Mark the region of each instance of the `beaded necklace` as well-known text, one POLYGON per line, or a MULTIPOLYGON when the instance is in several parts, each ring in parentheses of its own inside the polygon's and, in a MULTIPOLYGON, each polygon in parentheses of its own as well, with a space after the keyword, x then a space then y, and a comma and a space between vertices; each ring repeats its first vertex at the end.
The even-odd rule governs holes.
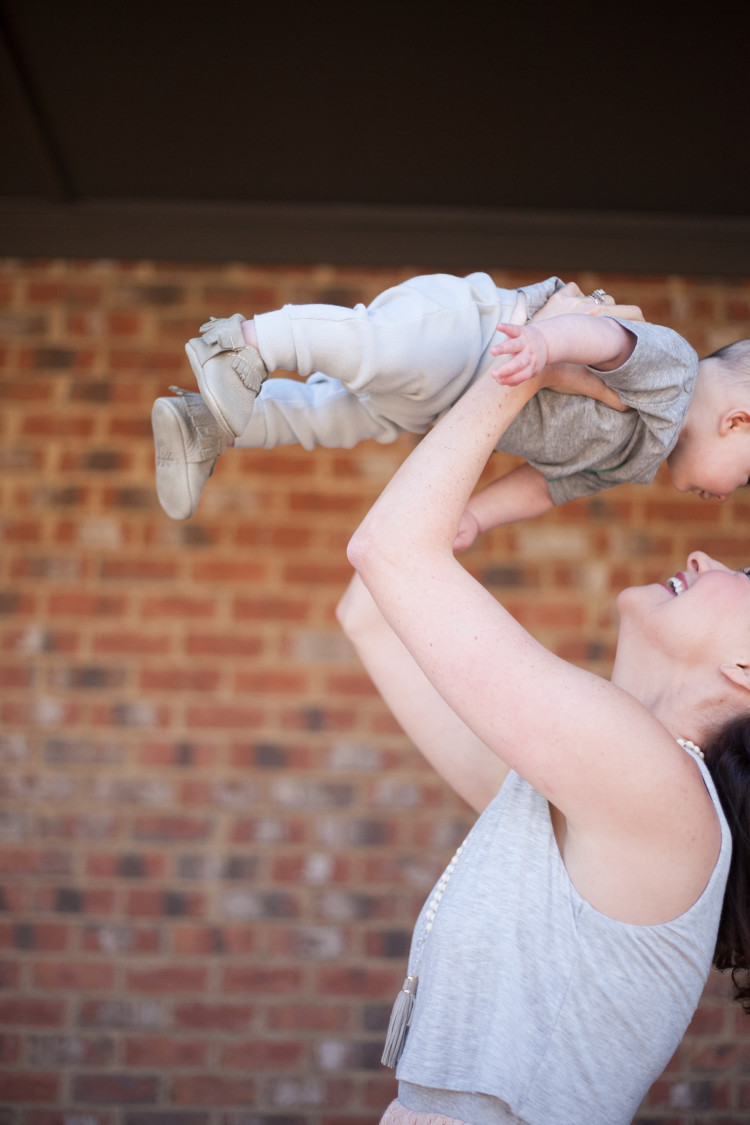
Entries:
POLYGON ((392 1068, 396 1066, 402 1053, 411 1019, 418 983, 417 972, 426 942, 432 929, 439 906, 451 877, 469 838, 459 846, 451 859, 436 886, 425 913, 425 925, 415 941, 414 952, 412 959, 414 975, 408 974, 394 1003, 390 1019, 381 1061, 383 1065, 392 1068))
POLYGON ((705 756, 701 748, 689 739, 677 738, 677 743, 685 749, 693 753, 705 762, 705 756))

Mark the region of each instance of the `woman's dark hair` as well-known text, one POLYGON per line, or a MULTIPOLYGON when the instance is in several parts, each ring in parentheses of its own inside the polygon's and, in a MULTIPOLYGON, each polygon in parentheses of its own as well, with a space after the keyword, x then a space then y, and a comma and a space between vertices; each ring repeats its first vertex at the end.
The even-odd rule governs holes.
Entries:
POLYGON ((705 757, 732 834, 732 856, 713 959, 714 966, 721 971, 731 970, 736 999, 750 1015, 750 715, 734 719, 718 732, 704 748, 705 757))

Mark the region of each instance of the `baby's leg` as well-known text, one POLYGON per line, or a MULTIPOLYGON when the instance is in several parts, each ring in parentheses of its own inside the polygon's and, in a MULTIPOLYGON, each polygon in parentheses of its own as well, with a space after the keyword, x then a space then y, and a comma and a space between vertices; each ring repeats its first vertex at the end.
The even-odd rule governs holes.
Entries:
POLYGON ((325 305, 288 305, 276 311, 256 316, 252 328, 262 360, 269 371, 277 369, 295 370, 305 377, 319 370, 340 381, 352 394, 386 395, 392 403, 398 395, 425 402, 424 424, 450 403, 454 388, 460 393, 476 371, 484 351, 496 332, 498 300, 496 286, 486 274, 464 278, 438 274, 414 278, 382 293, 368 306, 360 304, 353 308, 325 305), (440 402, 436 409, 433 402, 436 395, 440 402))
POLYGON ((495 333, 498 313, 498 291, 487 274, 475 274, 465 278, 437 274, 413 278, 380 294, 369 306, 357 305, 353 309, 323 304, 293 305, 244 321, 240 314, 202 326, 203 337, 189 341, 186 350, 205 401, 226 435, 240 437, 250 424, 257 396, 269 373, 276 370, 297 371, 304 377, 320 371, 335 379, 352 395, 367 397, 369 414, 389 419, 397 428, 421 432, 459 396, 475 375, 483 355, 495 333))
POLYGON ((272 448, 280 445, 299 444, 309 451, 319 446, 333 448, 351 448, 359 442, 370 439, 383 443, 393 442, 403 429, 390 421, 370 412, 363 401, 352 394, 337 380, 316 372, 305 382, 283 378, 274 378, 266 381, 255 403, 254 411, 246 428, 234 442, 235 448, 272 448))

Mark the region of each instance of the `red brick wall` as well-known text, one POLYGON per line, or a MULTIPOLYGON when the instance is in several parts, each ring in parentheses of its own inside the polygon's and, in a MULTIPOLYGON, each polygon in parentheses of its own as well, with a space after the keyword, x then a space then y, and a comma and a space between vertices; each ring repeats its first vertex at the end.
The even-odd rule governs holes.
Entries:
MULTIPOLYGON (((378 1064, 386 1015, 402 976, 410 927, 423 897, 470 821, 465 809, 422 764, 382 707, 334 621, 333 607, 349 576, 344 550, 348 535, 412 443, 338 451, 231 452, 221 459, 196 517, 183 525, 167 520, 154 498, 149 410, 171 382, 194 386, 181 345, 207 314, 261 311, 291 300, 353 303, 414 272, 67 262, 1 265, 2 477, 0 819, 0 1125, 329 1125, 371 1125, 394 1092, 392 1078, 378 1064)), ((661 475, 656 485, 619 490, 492 535, 466 559, 536 635, 562 654, 607 674, 614 636, 612 596, 621 586, 671 574, 692 546, 713 551, 733 565, 746 564, 750 495, 717 506, 675 494, 661 475)), ((668 1125, 748 1120, 750 1025, 728 1001, 726 980, 713 978, 690 1032, 638 1120, 668 1125)), ((587 292, 598 284, 683 332, 702 353, 750 332, 750 283, 579 275, 587 292)), ((501 282, 531 279, 496 271, 501 282)))

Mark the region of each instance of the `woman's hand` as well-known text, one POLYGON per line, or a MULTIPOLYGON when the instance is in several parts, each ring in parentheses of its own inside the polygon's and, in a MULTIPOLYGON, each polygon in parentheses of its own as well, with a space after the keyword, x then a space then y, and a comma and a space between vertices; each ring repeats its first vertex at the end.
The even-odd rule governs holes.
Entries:
POLYGON ((571 282, 556 291, 534 315, 531 323, 555 316, 570 314, 597 316, 613 316, 629 320, 644 321, 642 310, 636 305, 618 305, 612 296, 605 294, 602 298, 602 303, 595 301, 593 297, 584 295, 578 285, 571 282))
POLYGON ((580 395, 592 398, 619 412, 625 412, 630 408, 623 404, 617 392, 611 388, 598 376, 583 366, 563 363, 548 365, 539 376, 540 385, 561 394, 580 395))

